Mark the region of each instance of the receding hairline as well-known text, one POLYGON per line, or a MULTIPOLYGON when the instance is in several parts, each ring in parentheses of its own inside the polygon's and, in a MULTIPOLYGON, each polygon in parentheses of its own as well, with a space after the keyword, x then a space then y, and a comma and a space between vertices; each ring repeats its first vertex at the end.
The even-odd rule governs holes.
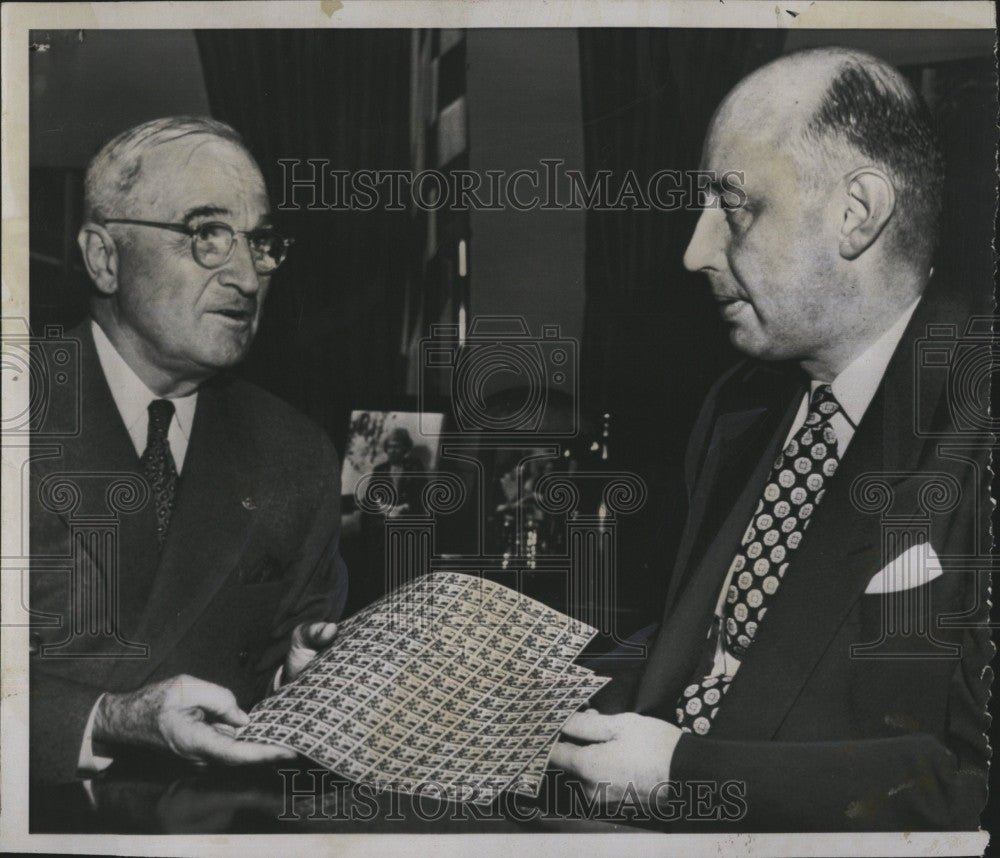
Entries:
POLYGON ((810 129, 836 81, 852 67, 863 69, 901 97, 907 96, 908 85, 900 73, 884 60, 863 51, 837 46, 803 49, 777 58, 752 72, 736 84, 720 104, 712 118, 706 139, 706 154, 722 129, 728 134, 747 133, 762 144, 770 144, 790 156, 806 177, 821 165, 833 169, 833 162, 848 153, 847 148, 835 146, 832 138, 823 146, 816 146, 817 139, 810 139, 810 129))
POLYGON ((174 146, 189 145, 188 160, 192 157, 198 149, 204 145, 215 144, 220 144, 228 147, 242 156, 258 175, 262 176, 262 171, 254 158, 245 145, 240 141, 230 139, 208 131, 192 131, 182 135, 154 142, 140 151, 138 155, 140 166, 139 176, 140 180, 146 169, 144 161, 145 156, 159 150, 174 146))
POLYGON ((146 172, 145 155, 168 144, 188 142, 194 137, 229 144, 245 158, 263 182, 263 174, 243 138, 231 125, 209 117, 191 116, 173 116, 151 120, 129 128, 107 141, 88 163, 84 179, 85 219, 100 221, 108 217, 127 213, 117 210, 126 208, 146 172))
POLYGON ((746 134, 759 143, 770 144, 787 156, 807 188, 818 191, 856 167, 871 166, 884 170, 897 193, 895 213, 887 233, 893 246, 917 267, 925 269, 938 241, 945 166, 931 115, 912 84, 898 69, 879 57, 850 48, 828 47, 806 50, 778 58, 749 75, 728 94, 713 117, 706 143, 706 156, 714 158, 719 148, 746 134))
POLYGON ((863 61, 875 60, 870 55, 844 48, 817 48, 802 51, 776 58, 739 81, 725 97, 714 114, 709 127, 709 139, 721 128, 739 130, 741 126, 754 131, 757 137, 765 129, 779 141, 789 137, 789 122, 796 122, 795 130, 804 132, 834 80, 855 57, 863 61), (796 71, 806 71, 812 74, 791 74, 796 71))

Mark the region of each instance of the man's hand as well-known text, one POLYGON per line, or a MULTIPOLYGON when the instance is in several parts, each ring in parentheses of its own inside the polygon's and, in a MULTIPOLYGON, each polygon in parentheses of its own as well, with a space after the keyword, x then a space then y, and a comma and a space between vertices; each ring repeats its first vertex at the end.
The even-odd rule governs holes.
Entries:
POLYGON ((313 659, 319 651, 323 649, 331 643, 337 632, 337 625, 333 623, 316 622, 297 625, 292 633, 290 647, 283 666, 281 681, 286 682, 295 679, 309 661, 313 659))
POLYGON ((679 728, 663 720, 631 713, 604 716, 591 708, 584 712, 573 714, 561 731, 568 737, 593 744, 578 745, 562 742, 556 744, 550 758, 551 764, 580 780, 588 798, 599 797, 608 801, 616 801, 622 798, 628 785, 632 784, 639 799, 645 803, 655 785, 669 780, 670 766, 675 747, 683 733, 679 728), (598 784, 607 784, 607 789, 599 788, 598 784))
POLYGON ((108 745, 137 745, 165 750, 185 759, 203 763, 214 762, 229 765, 249 765, 292 760, 297 756, 294 751, 274 745, 237 741, 233 736, 236 728, 245 724, 249 717, 239 707, 234 696, 228 689, 187 675, 181 675, 143 687, 133 692, 120 694, 108 693, 103 696, 95 714, 93 742, 108 745))

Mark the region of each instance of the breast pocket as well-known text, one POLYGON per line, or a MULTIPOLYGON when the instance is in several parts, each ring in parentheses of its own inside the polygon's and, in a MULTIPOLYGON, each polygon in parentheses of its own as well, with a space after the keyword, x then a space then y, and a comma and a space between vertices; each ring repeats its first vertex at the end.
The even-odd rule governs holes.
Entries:
POLYGON ((951 635, 941 629, 938 622, 942 609, 936 602, 936 588, 930 583, 887 594, 870 594, 862 596, 859 604, 857 635, 850 652, 852 681, 852 706, 859 721, 875 734, 895 735, 940 730, 946 710, 949 682, 960 654, 951 635))
POLYGON ((939 639, 936 629, 943 606, 935 604, 936 589, 931 582, 890 593, 867 594, 862 596, 860 610, 861 640, 853 647, 853 657, 878 657, 893 658, 922 657, 939 657, 957 653, 952 646, 939 639))
POLYGON ((961 656, 960 641, 962 624, 955 624, 956 617, 970 607, 972 576, 963 572, 939 572, 936 576, 915 585, 896 587, 887 592, 869 592, 861 597, 861 622, 865 645, 873 647, 871 652, 889 657, 954 659, 961 656))

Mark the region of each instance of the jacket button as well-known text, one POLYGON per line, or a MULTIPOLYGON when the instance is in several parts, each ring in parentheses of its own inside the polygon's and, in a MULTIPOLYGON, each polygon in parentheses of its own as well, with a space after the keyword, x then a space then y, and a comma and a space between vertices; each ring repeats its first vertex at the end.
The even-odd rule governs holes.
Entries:
POLYGON ((249 653, 247 649, 242 649, 238 654, 238 659, 239 663, 245 665, 249 658, 249 653))

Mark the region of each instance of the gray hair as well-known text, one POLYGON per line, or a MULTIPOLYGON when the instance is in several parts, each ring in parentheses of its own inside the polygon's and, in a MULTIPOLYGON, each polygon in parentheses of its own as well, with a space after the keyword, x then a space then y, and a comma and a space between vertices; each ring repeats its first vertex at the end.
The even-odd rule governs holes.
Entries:
POLYGON ((123 215, 131 193, 141 175, 143 155, 151 148, 186 136, 207 135, 233 143, 252 158, 241 135, 228 124, 208 117, 194 116, 176 116, 154 119, 125 130, 107 142, 89 162, 84 179, 84 219, 102 224, 106 218, 123 215))

